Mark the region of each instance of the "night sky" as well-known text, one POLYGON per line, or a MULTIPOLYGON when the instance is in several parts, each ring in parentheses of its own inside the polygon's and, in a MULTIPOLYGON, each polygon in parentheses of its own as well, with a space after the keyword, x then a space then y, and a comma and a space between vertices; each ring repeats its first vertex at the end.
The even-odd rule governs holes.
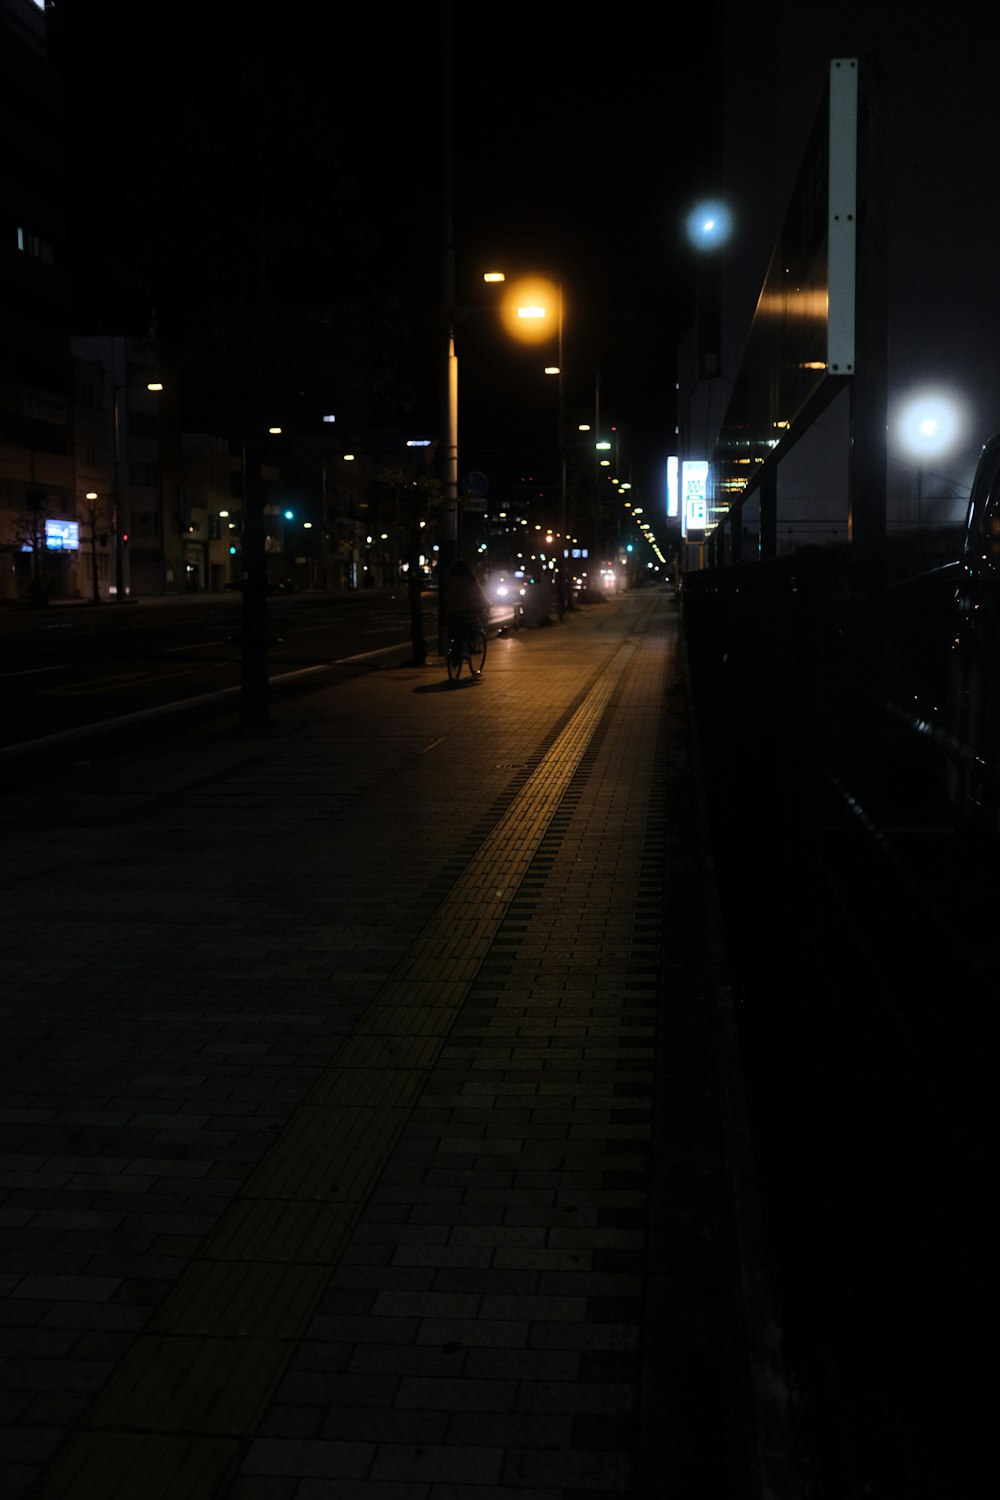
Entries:
MULTIPOLYGON (((648 7, 626 3, 595 18, 563 5, 508 7, 494 18, 477 6, 363 4, 353 15, 340 6, 300 5, 254 14, 245 6, 96 0, 58 0, 50 21, 51 49, 65 81, 71 152, 69 164, 79 332, 121 331, 122 319, 142 323, 144 301, 156 301, 160 330, 167 332, 186 283, 197 288, 216 238, 215 271, 225 264, 227 237, 242 206, 199 187, 202 169, 189 152, 192 132, 205 131, 204 157, 220 164, 246 134, 238 82, 242 61, 262 47, 272 66, 318 99, 337 144, 335 182, 310 177, 306 150, 298 182, 286 171, 289 235, 303 212, 315 234, 290 275, 311 289, 333 287, 341 300, 378 289, 392 298, 392 318, 407 329, 396 384, 407 389, 404 423, 441 432, 446 153, 446 19, 454 9, 451 159, 456 303, 463 309, 483 306, 482 270, 492 264, 560 273, 566 300, 564 357, 569 405, 591 406, 598 368, 602 418, 617 423, 633 483, 655 473, 672 446, 677 332, 687 313, 690 266, 681 228, 687 203, 709 180, 713 117, 675 44, 667 45, 648 7), (120 273, 150 220, 170 247, 167 289, 120 273)), ((525 465, 550 463, 556 402, 537 355, 502 342, 494 319, 475 310, 458 320, 460 466, 510 473, 525 465)))

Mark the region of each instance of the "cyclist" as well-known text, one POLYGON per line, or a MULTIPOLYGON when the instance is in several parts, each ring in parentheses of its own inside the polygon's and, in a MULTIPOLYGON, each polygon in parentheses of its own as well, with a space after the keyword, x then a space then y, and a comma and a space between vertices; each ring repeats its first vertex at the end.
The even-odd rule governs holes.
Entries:
POLYGON ((466 639, 479 629, 486 630, 490 617, 490 606, 486 595, 467 561, 458 558, 452 565, 445 579, 445 610, 448 638, 458 640, 466 639))

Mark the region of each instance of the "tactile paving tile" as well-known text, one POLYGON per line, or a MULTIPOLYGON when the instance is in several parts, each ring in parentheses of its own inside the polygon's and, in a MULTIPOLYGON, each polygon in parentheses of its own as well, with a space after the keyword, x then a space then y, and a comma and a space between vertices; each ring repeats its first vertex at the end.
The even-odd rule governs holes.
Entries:
MULTIPOLYGON (((138 1443, 128 1477, 103 1491, 102 1500, 190 1500, 198 1492, 189 1485, 191 1435, 249 1437, 330 1277, 342 1244, 333 1221, 328 1265, 312 1260, 321 1226, 301 1208, 311 1202, 360 1210, 398 1141, 427 1074, 613 694, 635 652, 634 640, 619 647, 402 961, 359 1020, 351 1041, 373 1039, 383 1062, 363 1072, 378 1105, 345 1100, 338 1092, 349 1072, 339 1055, 295 1113, 159 1309, 149 1332, 140 1335, 51 1471, 37 1500, 78 1500, 101 1493, 90 1477, 119 1463, 118 1443, 139 1431, 172 1435, 156 1449, 155 1489, 143 1489, 153 1465, 150 1448, 138 1443), (296 1206, 276 1247, 274 1214, 248 1204, 296 1206), (78 1474, 79 1491, 66 1487, 70 1474, 78 1474)), ((206 1468, 223 1476, 232 1457, 227 1444, 209 1444, 204 1450, 206 1468)))

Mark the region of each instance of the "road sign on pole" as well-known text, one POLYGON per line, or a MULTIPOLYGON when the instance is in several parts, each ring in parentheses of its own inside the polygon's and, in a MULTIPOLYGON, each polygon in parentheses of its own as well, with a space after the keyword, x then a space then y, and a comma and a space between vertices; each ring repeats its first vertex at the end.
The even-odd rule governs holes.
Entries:
POLYGON ((464 508, 470 511, 486 512, 486 497, 488 490, 488 481, 487 476, 479 471, 471 471, 463 477, 461 485, 461 495, 464 508))

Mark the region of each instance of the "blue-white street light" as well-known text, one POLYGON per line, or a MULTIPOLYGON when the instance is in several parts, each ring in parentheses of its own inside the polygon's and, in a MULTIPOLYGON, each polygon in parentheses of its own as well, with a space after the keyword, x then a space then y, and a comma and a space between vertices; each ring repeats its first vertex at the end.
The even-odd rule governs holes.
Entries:
POLYGON ((732 216, 728 207, 719 200, 703 200, 695 205, 688 214, 686 221, 686 231, 691 244, 699 250, 711 250, 719 247, 727 241, 732 231, 732 216))
POLYGON ((921 517, 923 494, 923 473, 925 461, 939 458, 954 449, 961 435, 965 415, 960 402, 949 392, 928 390, 914 396, 904 405, 899 414, 896 431, 900 446, 905 453, 917 460, 917 515, 919 524, 921 517))

